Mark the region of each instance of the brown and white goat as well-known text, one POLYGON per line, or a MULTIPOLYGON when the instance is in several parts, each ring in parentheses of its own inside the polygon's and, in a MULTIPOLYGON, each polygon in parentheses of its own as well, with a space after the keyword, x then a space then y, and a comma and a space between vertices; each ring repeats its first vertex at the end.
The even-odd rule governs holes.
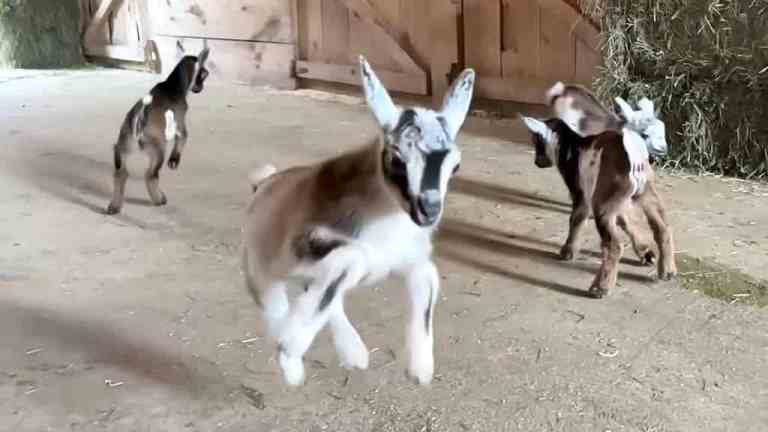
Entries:
POLYGON ((134 104, 125 117, 120 129, 118 140, 113 148, 114 162, 114 176, 113 197, 106 210, 107 215, 120 213, 124 202, 125 186, 128 176, 126 157, 132 151, 135 144, 149 156, 149 164, 145 173, 145 180, 148 193, 153 204, 159 206, 167 204, 167 199, 159 186, 159 174, 165 159, 167 143, 173 139, 174 145, 167 163, 170 169, 177 169, 180 163, 182 153, 188 138, 186 119, 188 107, 186 98, 189 91, 200 93, 203 89, 205 81, 209 73, 205 66, 209 50, 206 46, 198 56, 190 55, 183 56, 166 80, 155 85, 146 96, 134 104))
POLYGON ((250 176, 254 192, 243 229, 244 241, 243 263, 246 285, 262 308, 268 331, 277 340, 279 361, 285 381, 290 385, 300 385, 304 380, 303 356, 320 330, 329 322, 335 346, 343 366, 366 369, 370 354, 345 313, 343 303, 345 294, 354 287, 374 284, 393 274, 402 278, 410 293, 411 315, 407 333, 409 357, 408 373, 423 385, 429 383, 433 375, 433 311, 439 294, 439 275, 432 258, 432 236, 442 216, 449 180, 458 168, 462 154, 455 141, 470 104, 475 78, 473 70, 465 70, 448 90, 441 110, 397 107, 366 61, 360 57, 360 72, 366 100, 381 130, 380 137, 368 145, 314 165, 291 168, 275 173, 275 168, 267 165, 250 176), (305 289, 290 303, 286 288, 295 281, 305 289))
POLYGON ((568 237, 561 250, 561 258, 568 260, 573 259, 578 250, 580 232, 589 216, 593 215, 601 238, 602 264, 589 290, 591 295, 598 298, 605 296, 615 286, 622 249, 619 237, 619 227, 628 234, 641 261, 651 263, 656 258, 648 245, 643 242, 628 212, 636 206, 642 209, 649 223, 659 250, 658 277, 666 281, 677 273, 674 257, 672 230, 667 220, 665 208, 656 188, 654 172, 648 160, 649 149, 658 154, 660 149, 666 150, 663 125, 656 117, 652 102, 646 99, 641 104, 641 110, 635 111, 625 102, 617 100, 622 112, 621 118, 605 110, 587 90, 569 85, 567 95, 577 102, 559 110, 556 106, 563 93, 557 94, 557 88, 567 88, 558 83, 548 95, 548 100, 559 118, 541 121, 524 116, 523 121, 530 131, 535 148, 535 164, 542 169, 556 165, 571 195, 573 207, 568 237), (598 133, 591 136, 586 130, 598 133), (581 113, 573 112, 581 108, 581 113))

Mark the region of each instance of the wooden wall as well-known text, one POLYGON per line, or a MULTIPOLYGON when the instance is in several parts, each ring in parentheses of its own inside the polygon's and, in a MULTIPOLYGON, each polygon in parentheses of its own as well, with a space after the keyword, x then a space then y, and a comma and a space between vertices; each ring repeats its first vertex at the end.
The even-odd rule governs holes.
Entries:
POLYGON ((533 103, 541 102, 545 90, 557 80, 588 84, 601 60, 598 52, 599 38, 597 29, 565 0, 298 0, 298 48, 297 77, 353 84, 359 83, 354 68, 358 54, 365 54, 387 86, 393 89, 414 94, 433 94, 437 100, 461 67, 473 67, 478 74, 477 94, 482 97, 533 103))
POLYGON ((478 73, 476 93, 480 97, 530 103, 542 103, 544 91, 557 80, 589 84, 600 61, 598 29, 573 6, 573 0, 80 0, 92 25, 85 23, 86 54, 139 61, 154 56, 156 70, 167 74, 180 58, 178 45, 190 52, 197 52, 206 44, 212 49, 209 64, 212 76, 225 81, 259 85, 269 84, 279 88, 296 88, 297 78, 358 85, 357 57, 364 54, 387 87, 393 90, 418 95, 430 95, 439 100, 452 79, 465 67, 473 67, 478 73))

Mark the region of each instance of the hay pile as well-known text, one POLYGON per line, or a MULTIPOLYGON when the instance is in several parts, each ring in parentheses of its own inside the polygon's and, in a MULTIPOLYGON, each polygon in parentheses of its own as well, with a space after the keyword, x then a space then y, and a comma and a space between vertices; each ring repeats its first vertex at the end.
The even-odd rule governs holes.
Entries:
POLYGON ((670 153, 667 161, 670 165, 745 177, 768 177, 768 0, 580 0, 581 9, 601 24, 605 40, 602 48, 604 64, 594 84, 597 92, 604 101, 608 101, 618 94, 635 100, 642 95, 652 98, 662 110, 667 125, 670 153))
POLYGON ((69 67, 83 64, 83 57, 81 52, 79 31, 80 21, 80 12, 78 0, 0 0, 0 68, 52 68, 69 67))

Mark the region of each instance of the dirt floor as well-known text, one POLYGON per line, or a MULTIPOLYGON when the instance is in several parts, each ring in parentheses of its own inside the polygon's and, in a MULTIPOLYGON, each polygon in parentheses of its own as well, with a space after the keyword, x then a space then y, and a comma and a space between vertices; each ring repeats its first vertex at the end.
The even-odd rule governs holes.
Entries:
MULTIPOLYGON (((116 218, 103 215, 111 189, 111 147, 124 113, 158 77, 123 70, 0 74, 0 430, 16 431, 642 431, 768 431, 768 310, 753 306, 748 292, 727 292, 719 298, 707 297, 693 284, 655 283, 652 269, 640 267, 629 250, 621 268, 620 285, 604 300, 583 297, 598 264, 595 230, 590 226, 586 253, 573 264, 554 259, 567 230, 568 206, 564 187, 554 171, 535 168, 521 129, 514 122, 474 119, 459 139, 464 151, 461 175, 454 183, 439 243, 443 288, 436 314, 436 379, 430 387, 415 386, 405 379, 402 357, 406 307, 402 288, 391 284, 353 293, 347 302, 350 315, 372 352, 370 370, 350 372, 339 368, 327 332, 322 334, 308 354, 308 384, 294 391, 284 388, 275 359, 275 346, 265 341, 258 311, 243 286, 238 255, 241 216, 249 197, 247 171, 266 160, 282 167, 317 160, 357 146, 375 133, 375 126, 359 100, 310 92, 287 93, 211 84, 203 94, 191 96, 190 141, 178 172, 163 171, 161 181, 170 203, 161 209, 149 206, 142 179, 144 158, 134 156, 125 212, 116 218)), ((768 188, 764 185, 721 178, 665 174, 660 181, 675 229, 679 258, 727 266, 711 273, 743 272, 757 279, 768 279, 768 188)))

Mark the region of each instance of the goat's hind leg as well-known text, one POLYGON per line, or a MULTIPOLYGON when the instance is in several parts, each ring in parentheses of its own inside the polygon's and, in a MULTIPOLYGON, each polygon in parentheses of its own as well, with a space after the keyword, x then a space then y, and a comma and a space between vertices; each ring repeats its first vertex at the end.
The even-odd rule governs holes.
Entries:
POLYGON ((333 311, 331 311, 330 322, 335 348, 340 360, 342 367, 348 368, 367 369, 369 364, 369 351, 359 334, 349 320, 344 309, 343 299, 341 298, 332 304, 333 311))
POLYGON ((635 252, 640 261, 641 265, 645 266, 652 265, 656 259, 656 254, 649 245, 644 237, 639 230, 638 226, 631 219, 629 214, 625 212, 625 213, 618 216, 617 222, 619 226, 629 237, 635 252))
POLYGON ((659 279, 664 280, 669 280, 677 275, 677 270, 674 253, 674 245, 672 229, 668 223, 665 210, 662 202, 653 184, 649 184, 647 189, 644 194, 640 197, 640 201, 649 223, 659 250, 658 275, 659 279))
MULTIPOLYGON (((355 247, 343 246, 336 249, 316 264, 315 278, 307 287, 306 291, 299 295, 281 331, 279 339, 279 361, 286 383, 294 386, 302 384, 305 378, 303 357, 317 334, 340 308, 339 303, 347 291, 360 283, 366 273, 366 264, 365 255, 355 247)), ((344 325, 336 321, 336 325, 344 325)))
POLYGON ((590 212, 587 204, 584 199, 575 199, 573 203, 569 224, 569 232, 567 240, 560 250, 560 259, 567 261, 573 260, 578 252, 580 245, 580 235, 587 220, 590 212))
POLYGON ((144 139, 142 146, 149 157, 149 164, 145 174, 145 180, 148 193, 153 204, 157 206, 161 206, 167 204, 167 199, 165 195, 159 187, 159 176, 164 160, 165 153, 164 142, 153 138, 144 139))
POLYGON ((118 141, 113 147, 114 170, 113 177, 113 196, 106 210, 106 213, 112 215, 120 213, 124 202, 125 186, 129 175, 126 163, 126 156, 128 152, 128 142, 130 138, 126 132, 121 131, 118 141))

